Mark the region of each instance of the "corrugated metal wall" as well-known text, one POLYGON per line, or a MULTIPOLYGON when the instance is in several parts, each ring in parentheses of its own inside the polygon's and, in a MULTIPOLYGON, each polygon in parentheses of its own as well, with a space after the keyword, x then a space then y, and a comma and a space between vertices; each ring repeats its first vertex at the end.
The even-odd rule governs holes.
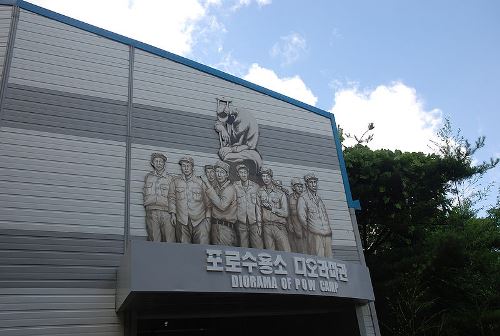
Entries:
POLYGON ((6 56, 8 38, 9 38, 10 29, 12 13, 12 6, 0 6, 0 82, 3 75, 4 64, 6 60, 5 56, 6 56))
POLYGON ((21 10, 17 27, 7 88, 4 94, 0 135, 0 293, 0 335, 81 335, 85 334, 122 335, 121 326, 114 310, 115 274, 123 250, 125 171, 125 148, 128 88, 128 64, 129 48, 70 26, 21 10))
MULTIPOLYGON (((142 193, 144 176, 150 170, 149 161, 152 151, 164 152, 168 157, 167 171, 179 175, 178 158, 189 154, 195 159, 196 175, 203 173, 201 167, 218 159, 218 138, 213 128, 217 98, 223 96, 232 100, 237 107, 251 112, 257 119, 260 129, 259 150, 266 164, 274 170, 276 178, 288 186, 291 178, 312 171, 319 177, 320 194, 326 205, 332 223, 334 257, 349 261, 360 262, 329 119, 244 87, 146 52, 135 49, 134 64, 129 64, 130 50, 128 46, 21 9, 15 37, 8 80, 2 101, 0 119, 0 317, 0 335, 28 335, 83 334, 122 335, 122 327, 114 311, 115 272, 123 249, 125 233, 136 239, 145 239, 145 229, 142 193), (127 140, 131 146, 130 211, 130 232, 126 232, 127 148, 127 140), (133 66, 133 93, 129 98, 130 66, 133 66), (131 119, 131 134, 127 134, 129 115, 131 119)), ((12 6, 0 6, 0 67, 7 53, 12 6)))

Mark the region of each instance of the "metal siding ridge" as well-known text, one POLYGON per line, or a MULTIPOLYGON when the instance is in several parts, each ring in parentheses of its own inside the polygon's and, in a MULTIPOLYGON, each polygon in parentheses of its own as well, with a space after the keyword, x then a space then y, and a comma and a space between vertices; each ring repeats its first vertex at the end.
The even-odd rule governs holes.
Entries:
POLYGON ((132 129, 132 122, 133 100, 133 80, 135 52, 134 46, 130 45, 129 50, 129 64, 128 93, 127 116, 126 145, 125 177, 125 202, 124 206, 125 210, 124 223, 124 251, 127 250, 130 231, 130 204, 131 182, 131 163, 132 129))
POLYGON ((19 7, 12 7, 10 26, 4 61, 0 86, 0 126, 2 126, 3 117, 4 113, 4 107, 5 93, 7 89, 12 58, 13 56, 15 37, 17 29, 17 25, 19 20, 19 7))

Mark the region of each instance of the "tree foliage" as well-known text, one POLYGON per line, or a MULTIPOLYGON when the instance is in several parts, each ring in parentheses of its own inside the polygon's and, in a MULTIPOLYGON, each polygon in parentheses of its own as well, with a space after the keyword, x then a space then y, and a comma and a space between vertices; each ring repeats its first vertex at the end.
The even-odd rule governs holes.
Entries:
MULTIPOLYGON (((353 197, 361 201, 362 210, 357 213, 359 229, 368 265, 371 271, 376 297, 377 310, 384 335, 500 335, 500 202, 490 208, 486 218, 478 218, 474 205, 485 190, 474 193, 477 183, 484 174, 498 164, 498 159, 474 164, 473 155, 484 146, 484 136, 472 143, 463 138, 460 133, 452 131, 451 124, 447 121, 438 135, 440 141, 434 144, 436 154, 413 153, 387 150, 372 150, 365 145, 370 141, 358 141, 356 145, 343 149, 353 197), (463 186, 469 186, 473 191, 467 190, 463 186)), ((357 139, 365 139, 366 133, 357 139)))

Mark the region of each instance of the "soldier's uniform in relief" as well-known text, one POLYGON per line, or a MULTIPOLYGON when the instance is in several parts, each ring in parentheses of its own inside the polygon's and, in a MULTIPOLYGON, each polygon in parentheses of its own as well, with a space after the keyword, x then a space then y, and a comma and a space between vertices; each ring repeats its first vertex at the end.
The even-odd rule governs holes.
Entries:
POLYGON ((258 192, 257 203, 258 212, 257 213, 257 221, 262 223, 263 229, 263 235, 264 245, 266 249, 278 250, 290 252, 291 250, 288 238, 287 225, 287 218, 289 214, 288 209, 288 205, 286 195, 271 184, 269 187, 261 187, 258 192), (261 205, 267 202, 271 204, 271 209, 267 209, 261 205))
POLYGON ((304 231, 305 231, 302 226, 298 217, 297 209, 297 205, 300 195, 294 192, 292 192, 288 198, 289 212, 288 222, 289 234, 289 239, 292 252, 303 253, 307 253, 304 240, 307 235, 304 231))
POLYGON ((259 187, 254 181, 247 180, 246 185, 241 181, 236 181, 234 184, 237 197, 237 220, 238 218, 237 226, 240 245, 242 247, 250 247, 262 249, 263 247, 263 242, 261 234, 259 232, 257 221, 257 209, 256 204, 259 187))
POLYGON ((210 184, 206 187, 206 193, 212 206, 212 244, 219 245, 236 246, 237 242, 236 229, 237 213, 236 190, 229 180, 214 189, 210 184))
POLYGON ((321 199, 317 194, 313 194, 307 187, 298 200, 297 207, 297 212, 301 223, 307 232, 306 242, 307 246, 307 252, 310 254, 325 257, 332 257, 332 232, 325 205, 321 199))
POLYGON ((147 174, 145 178, 143 193, 144 199, 144 205, 146 212, 146 229, 148 236, 148 240, 153 241, 158 241, 175 242, 175 229, 170 222, 170 215, 168 211, 168 191, 172 176, 161 172, 154 171, 147 174))
POLYGON ((209 239, 210 224, 207 218, 207 201, 205 192, 203 188, 203 182, 199 177, 192 175, 188 177, 181 175, 173 179, 170 185, 168 194, 169 204, 169 212, 176 215, 176 228, 177 240, 182 243, 209 244, 210 238, 209 239))

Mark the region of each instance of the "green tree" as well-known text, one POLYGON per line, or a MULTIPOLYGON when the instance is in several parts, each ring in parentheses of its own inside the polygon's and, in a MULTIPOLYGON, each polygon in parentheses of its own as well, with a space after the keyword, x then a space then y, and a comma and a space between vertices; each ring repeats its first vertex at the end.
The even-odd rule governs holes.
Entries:
MULTIPOLYGON (((422 272, 430 286, 431 296, 435 298, 434 310, 443 311, 444 328, 441 335, 500 335, 500 224, 498 216, 499 208, 498 204, 489 211, 489 216, 485 218, 470 217, 456 226, 457 222, 430 233, 424 244, 426 253, 422 257, 424 264, 422 272)), ((463 218, 463 214, 459 214, 458 218, 463 218)))
POLYGON ((485 190, 480 190, 477 194, 463 189, 466 185, 474 189, 482 176, 498 164, 498 159, 474 165, 473 155, 484 146, 484 138, 479 138, 473 145, 460 136, 460 132, 453 133, 448 120, 439 134, 439 142, 434 143, 436 154, 413 153, 385 150, 372 150, 366 146, 373 137, 365 138, 366 133, 359 138, 356 145, 343 149, 353 196, 361 201, 362 210, 357 213, 359 229, 367 261, 370 268, 377 300, 377 312, 386 335, 494 335, 498 330, 500 280, 498 252, 500 206, 492 207, 487 218, 477 218, 475 204, 485 190))
POLYGON ((454 131, 449 119, 445 119, 444 125, 437 133, 438 141, 431 141, 432 145, 431 148, 442 157, 462 163, 452 169, 459 169, 453 173, 458 177, 450 181, 450 195, 455 204, 463 210, 475 211, 475 206, 486 197, 493 185, 491 182, 485 186, 481 186, 480 182, 486 173, 498 165, 500 158, 492 158, 477 164, 473 164, 474 155, 485 146, 485 136, 480 136, 472 143, 461 134, 461 130, 454 131))

